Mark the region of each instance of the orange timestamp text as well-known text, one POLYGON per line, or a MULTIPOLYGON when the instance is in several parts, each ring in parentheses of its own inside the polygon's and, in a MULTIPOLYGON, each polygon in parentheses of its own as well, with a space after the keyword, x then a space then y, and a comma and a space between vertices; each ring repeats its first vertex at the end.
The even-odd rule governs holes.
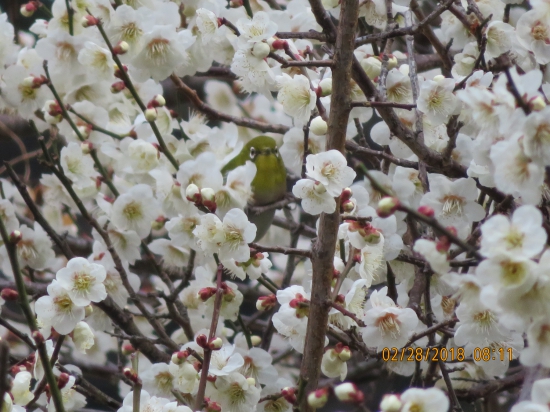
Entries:
POLYGON ((451 348, 429 347, 425 348, 419 347, 415 348, 411 347, 400 348, 393 347, 382 349, 382 360, 387 362, 390 361, 430 361, 437 362, 440 360, 444 362, 461 362, 467 360, 474 360, 475 362, 484 361, 513 361, 513 348, 505 348, 475 347, 471 356, 467 357, 464 348, 451 348))
POLYGON ((399 349, 395 347, 390 348, 384 348, 382 351, 382 360, 389 362, 404 361, 429 361, 438 362, 439 360, 446 362, 464 361, 466 357, 464 348, 448 348, 430 347, 426 348, 418 347, 417 348, 409 347, 399 349))

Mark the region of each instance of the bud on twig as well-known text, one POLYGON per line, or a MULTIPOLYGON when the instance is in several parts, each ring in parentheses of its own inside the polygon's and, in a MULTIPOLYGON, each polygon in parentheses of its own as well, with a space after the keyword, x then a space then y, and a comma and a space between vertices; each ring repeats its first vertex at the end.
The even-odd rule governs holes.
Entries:
POLYGON ((276 295, 272 294, 271 295, 263 296, 259 297, 256 303, 256 309, 260 311, 264 311, 272 309, 275 305, 277 300, 276 295))
POLYGON ((313 408, 321 408, 327 403, 328 399, 329 392, 328 388, 322 388, 314 391, 309 394, 307 398, 308 405, 313 408))
POLYGON ((348 382, 339 385, 334 388, 334 392, 336 396, 340 401, 345 402, 350 402, 359 404, 364 402, 364 396, 363 392, 358 389, 355 384, 348 382))
POLYGON ((13 289, 9 288, 4 288, 0 293, 1 298, 5 300, 6 301, 16 301, 19 297, 19 295, 17 291, 13 289))

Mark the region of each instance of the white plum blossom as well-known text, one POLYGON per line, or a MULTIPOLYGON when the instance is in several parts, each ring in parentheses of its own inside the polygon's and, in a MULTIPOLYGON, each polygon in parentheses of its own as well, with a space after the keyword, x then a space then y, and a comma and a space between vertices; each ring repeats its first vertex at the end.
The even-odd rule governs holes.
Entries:
POLYGON ((150 186, 143 184, 138 184, 117 198, 113 205, 111 219, 113 224, 117 227, 124 230, 132 230, 136 232, 140 238, 146 237, 150 232, 152 222, 159 216, 159 206, 157 201, 154 197, 150 186))
POLYGON ((321 213, 334 213, 336 206, 336 202, 333 196, 329 193, 324 185, 317 181, 310 179, 301 179, 293 186, 292 193, 298 198, 302 199, 302 206, 306 212, 312 215, 317 215, 321 213))
POLYGON ((356 175, 355 171, 347 165, 346 159, 342 153, 337 150, 331 150, 314 155, 308 155, 306 159, 306 174, 313 179, 320 182, 325 186, 328 193, 334 197, 339 196, 344 188, 351 185, 356 175))
POLYGON ((511 220, 502 215, 497 215, 492 217, 481 226, 482 238, 480 251, 484 256, 493 257, 503 254, 513 253, 516 257, 532 258, 542 251, 547 239, 547 235, 545 231, 541 226, 542 220, 542 216, 539 210, 533 206, 525 205, 515 210, 511 220))
POLYGON ((395 306, 382 307, 380 306, 375 306, 366 311, 363 321, 365 322, 366 326, 362 331, 363 340, 368 347, 375 347, 379 351, 386 347, 390 348, 395 347, 400 348, 405 345, 408 340, 409 336, 415 329, 418 323, 418 318, 415 312, 409 308, 402 308, 395 306))
POLYGON ((315 91, 311 90, 310 83, 307 77, 301 74, 291 77, 284 72, 281 77, 277 78, 279 90, 277 96, 278 101, 281 103, 286 114, 293 117, 297 126, 305 124, 309 120, 312 111, 316 105, 317 97, 315 91))
POLYGON ((453 79, 447 79, 440 75, 438 79, 424 81, 421 86, 418 103, 418 108, 434 126, 436 126, 446 121, 450 115, 454 114, 457 108, 459 101, 453 93, 455 82, 453 79))
POLYGON ((82 306, 86 306, 93 302, 99 302, 103 300, 108 296, 103 283, 106 277, 106 269, 101 265, 89 262, 84 258, 77 257, 70 260, 65 268, 61 269, 57 272, 56 277, 60 285, 66 289, 71 300, 77 305, 82 306))
POLYGON ((38 322, 42 325, 43 329, 48 331, 51 326, 59 333, 65 335, 70 333, 80 321, 84 319, 85 312, 84 307, 76 304, 69 295, 69 291, 62 286, 59 281, 54 279, 47 289, 49 294, 38 299, 35 305, 35 309, 37 313, 38 322))
POLYGON ((422 389, 418 388, 410 388, 401 394, 400 399, 403 405, 401 411, 406 412, 422 411, 425 412, 444 412, 448 410, 450 402, 446 394, 441 389, 435 388, 422 389))

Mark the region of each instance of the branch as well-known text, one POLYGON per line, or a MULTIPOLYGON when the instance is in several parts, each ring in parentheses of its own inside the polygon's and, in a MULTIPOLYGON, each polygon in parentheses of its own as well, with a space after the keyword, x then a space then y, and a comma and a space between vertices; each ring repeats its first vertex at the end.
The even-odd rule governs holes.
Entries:
MULTIPOLYGON (((300 373, 300 392, 298 396, 301 411, 310 411, 311 407, 307 403, 307 397, 303 395, 316 389, 320 374, 321 361, 324 350, 324 342, 328 325, 328 314, 331 308, 327 303, 331 297, 331 285, 333 274, 333 259, 336 247, 338 227, 340 222, 339 205, 333 214, 322 213, 319 222, 319 235, 312 249, 312 264, 313 274, 311 295, 310 312, 316 315, 308 318, 306 338, 303 358, 300 373)), ((337 31, 324 8, 320 0, 310 0, 311 9, 320 25, 328 36, 336 38, 332 74, 334 87, 331 99, 331 109, 328 121, 327 143, 326 150, 336 149, 344 154, 346 132, 351 105, 351 86, 350 82, 355 41, 355 34, 358 17, 358 0, 342 0, 341 4, 340 19, 337 31)))
POLYGON ((302 256, 307 258, 311 258, 311 251, 302 249, 292 248, 273 246, 266 246, 260 245, 256 243, 250 243, 249 246, 259 252, 280 253, 287 255, 295 255, 302 256))
POLYGON ((190 101, 197 110, 207 115, 212 120, 217 120, 236 124, 245 127, 259 130, 263 132, 270 132, 282 134, 286 133, 289 129, 289 127, 282 125, 274 125, 254 120, 254 119, 233 116, 217 111, 202 101, 196 92, 184 83, 179 77, 174 74, 171 74, 170 78, 174 84, 190 101))

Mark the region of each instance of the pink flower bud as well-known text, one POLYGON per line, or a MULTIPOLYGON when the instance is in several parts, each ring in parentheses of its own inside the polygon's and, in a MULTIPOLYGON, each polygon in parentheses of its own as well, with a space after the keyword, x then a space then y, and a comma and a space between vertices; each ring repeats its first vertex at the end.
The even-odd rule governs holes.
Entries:
POLYGON ((285 400, 291 404, 295 404, 297 400, 296 396, 296 392, 295 388, 290 387, 286 387, 281 390, 281 394, 285 400))
POLYGON ((198 345, 204 349, 209 348, 208 343, 208 339, 206 335, 205 334, 201 334, 197 336, 195 340, 198 345))
POLYGON ((422 205, 424 206, 421 206, 417 209, 418 213, 431 218, 434 217, 435 213, 434 209, 431 207, 427 205, 422 205))
POLYGON ((135 353, 136 350, 135 349, 131 344, 127 343, 122 346, 122 354, 127 356, 132 354, 135 353))
POLYGON ((63 389, 67 384, 69 382, 70 376, 69 374, 65 373, 61 373, 58 378, 57 384, 58 384, 59 389, 63 389))
POLYGON ((355 384, 348 382, 339 385, 334 388, 334 392, 336 396, 339 400, 343 402, 362 403, 364 400, 364 396, 363 392, 358 389, 355 384))
POLYGON ((157 110, 154 108, 147 108, 144 113, 145 119, 149 122, 153 122, 157 119, 158 115, 157 110))
POLYGON ((288 48, 288 43, 286 40, 276 39, 271 43, 271 47, 276 50, 283 50, 287 48, 288 48))
POLYGON ((308 405, 313 408, 320 408, 324 406, 327 402, 328 400, 329 392, 328 388, 321 388, 323 389, 318 389, 310 393, 307 398, 308 405))
POLYGON ((190 355, 188 351, 180 351, 173 353, 171 359, 172 363, 177 364, 175 365, 180 365, 184 363, 190 355))
POLYGON ((38 2, 34 1, 31 1, 21 6, 20 11, 21 14, 25 17, 30 17, 38 10, 39 6, 38 7, 38 2))
POLYGON ((207 287, 200 289, 198 293, 199 299, 200 299, 204 302, 205 302, 210 299, 210 298, 216 294, 217 289, 213 287, 207 287))
POLYGON ((17 291, 13 289, 9 288, 4 288, 0 293, 1 298, 5 300, 6 301, 16 301, 19 297, 19 295, 17 291))
POLYGON ((111 93, 115 94, 119 93, 125 89, 126 87, 125 83, 122 81, 118 81, 112 84, 110 89, 111 93))
POLYGON ((394 214, 397 209, 400 205, 399 199, 395 197, 389 197, 389 196, 381 199, 378 204, 377 212, 378 216, 382 218, 386 218, 394 214))
POLYGON ((350 199, 353 195, 352 189, 348 187, 343 189, 341 194, 340 197, 342 202, 343 202, 350 199))
POLYGON ((223 344, 223 342, 221 338, 217 337, 214 337, 208 344, 209 348, 212 350, 218 350, 222 348, 223 344))
POLYGON ((10 233, 10 243, 17 245, 23 238, 23 236, 19 230, 14 230, 14 231, 10 233))
POLYGON ((113 50, 114 54, 118 55, 122 55, 128 52, 129 48, 129 44, 128 43, 124 41, 120 41, 117 45, 113 47, 113 50))
POLYGON ((93 16, 90 15, 86 15, 82 17, 81 22, 82 26, 86 28, 89 27, 93 26, 97 26, 99 23, 100 22, 99 19, 93 16))
POLYGON ((277 301, 276 296, 277 295, 272 294, 271 295, 263 296, 259 297, 256 304, 256 308, 260 311, 264 311, 272 309, 275 305, 277 301))
POLYGON ((34 331, 32 334, 32 336, 36 344, 39 345, 43 344, 45 341, 44 336, 38 331, 34 331))

